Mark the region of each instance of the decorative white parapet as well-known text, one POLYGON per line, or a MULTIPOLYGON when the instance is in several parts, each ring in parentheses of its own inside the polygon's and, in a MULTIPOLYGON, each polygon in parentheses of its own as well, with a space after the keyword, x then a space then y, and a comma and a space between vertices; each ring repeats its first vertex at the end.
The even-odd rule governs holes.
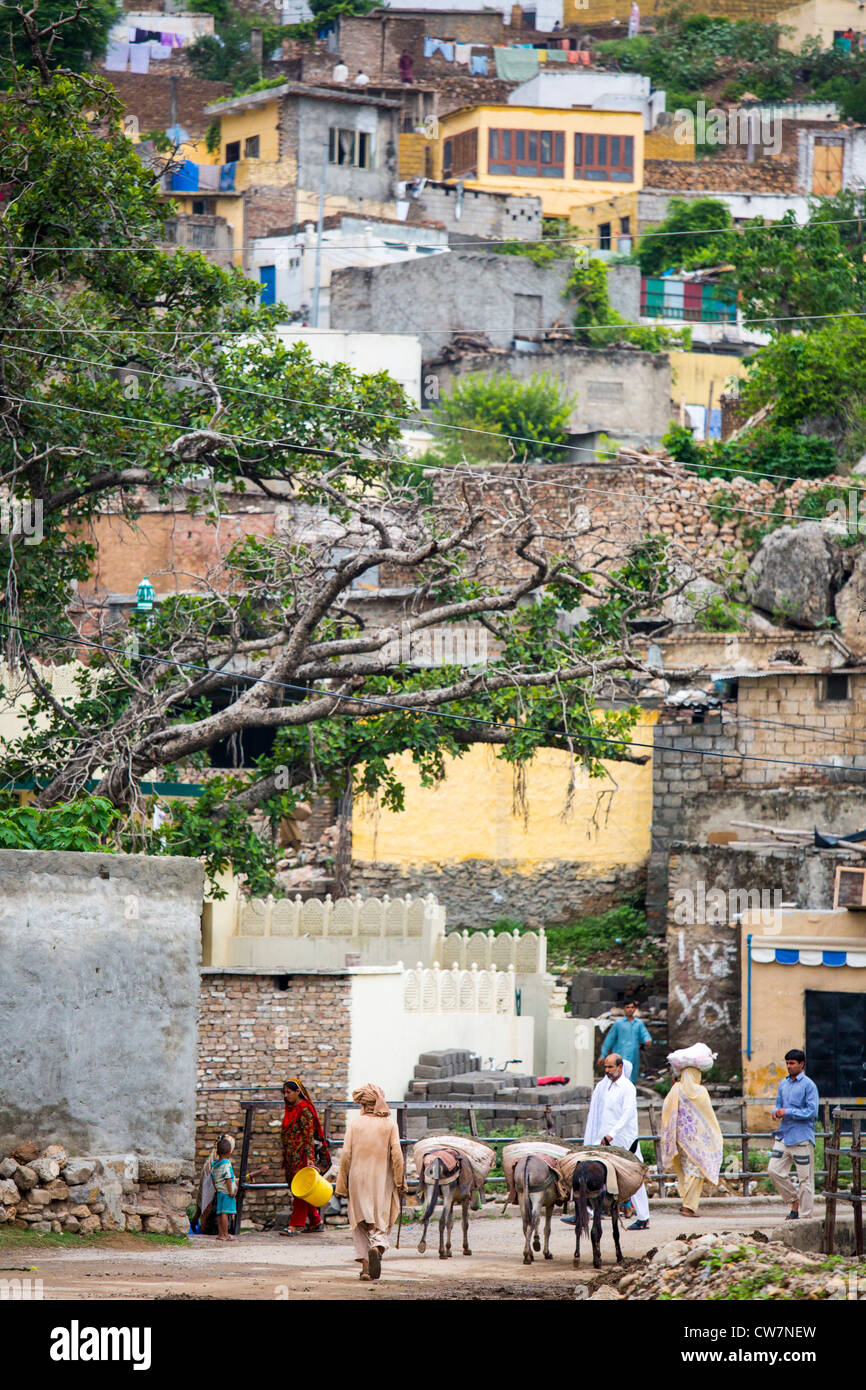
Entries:
POLYGON ((512 963, 502 972, 494 965, 487 969, 480 969, 474 962, 467 970, 456 964, 451 968, 442 969, 436 961, 432 967, 426 967, 420 961, 415 969, 405 970, 403 978, 403 1006, 406 1013, 443 1014, 485 1014, 516 1015, 515 969, 512 963))
POLYGON ((535 931, 504 933, 473 931, 452 932, 445 937, 445 958, 453 960, 465 969, 474 966, 504 970, 511 966, 519 974, 536 974, 546 972, 546 936, 543 929, 535 931))

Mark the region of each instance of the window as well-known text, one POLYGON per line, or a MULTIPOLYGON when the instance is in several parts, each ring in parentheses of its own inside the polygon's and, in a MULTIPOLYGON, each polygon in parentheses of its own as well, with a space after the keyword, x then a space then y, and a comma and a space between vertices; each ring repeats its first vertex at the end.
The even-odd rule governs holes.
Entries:
POLYGON ((611 136, 599 134, 576 133, 574 139, 574 170, 576 179, 595 179, 608 182, 615 181, 632 182, 634 177, 634 140, 632 136, 611 136))
POLYGON ((630 216, 625 216, 620 218, 620 234, 626 236, 630 235, 630 216))
POLYGON ((469 174, 476 175, 478 160, 478 133, 477 128, 457 134, 445 140, 443 150, 443 178, 458 178, 469 174))
POLYGON ((229 163, 236 162, 240 159, 240 140, 237 141, 227 142, 225 149, 225 162, 229 163))
POLYGON ((607 251, 611 250, 611 224, 608 222, 600 224, 598 229, 599 235, 599 249, 607 251))
POLYGON ((371 136, 366 132, 332 127, 329 131, 329 163, 365 169, 372 169, 371 136))
POLYGON ((260 144, 260 138, 257 134, 246 138, 244 146, 244 158, 259 158, 260 144))
POLYGON ((199 225, 193 224, 192 229, 191 244, 196 247, 209 248, 215 248, 215 235, 216 229, 213 224, 199 225))
POLYGON ((564 178, 564 133, 560 131, 515 131, 492 128, 489 133, 488 152, 488 173, 527 177, 564 178))
POLYGON ((192 199, 192 213, 195 215, 202 215, 209 212, 209 208, 207 200, 203 199, 192 199))
POLYGON ((840 674, 831 674, 826 677, 824 700, 828 702, 840 702, 849 700, 849 689, 848 676, 840 674))

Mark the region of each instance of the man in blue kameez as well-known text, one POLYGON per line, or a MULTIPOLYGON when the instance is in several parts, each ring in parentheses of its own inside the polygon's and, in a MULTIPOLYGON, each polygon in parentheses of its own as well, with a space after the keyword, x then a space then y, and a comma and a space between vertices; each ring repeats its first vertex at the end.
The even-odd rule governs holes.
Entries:
POLYGON ((602 1062, 610 1052, 615 1052, 632 1064, 631 1079, 633 1083, 637 1080, 640 1069, 640 1049, 653 1041, 644 1023, 636 1017, 636 1005, 632 1000, 625 1004, 625 1017, 615 1021, 605 1036, 602 1045, 600 1054, 602 1062))

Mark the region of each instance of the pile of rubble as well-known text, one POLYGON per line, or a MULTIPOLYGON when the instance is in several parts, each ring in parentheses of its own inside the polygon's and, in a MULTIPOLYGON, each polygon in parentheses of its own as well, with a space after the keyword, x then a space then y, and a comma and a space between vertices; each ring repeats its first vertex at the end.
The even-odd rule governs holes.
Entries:
POLYGON ((713 1301, 722 1300, 842 1300, 857 1296, 857 1274, 860 1270, 860 1292, 864 1299, 862 1268, 856 1259, 849 1260, 796 1250, 780 1240, 770 1240, 762 1231, 753 1231, 749 1236, 741 1232, 709 1233, 680 1238, 663 1245, 618 1281, 619 1296, 636 1301, 681 1300, 713 1301))
POLYGON ((327 826, 314 843, 289 848, 280 858, 277 865, 277 880, 287 891, 296 892, 316 888, 323 892, 322 886, 330 884, 333 878, 333 864, 336 856, 340 830, 339 824, 327 826))
POLYGON ((71 1157, 61 1145, 53 1144, 41 1151, 36 1144, 28 1141, 20 1144, 0 1162, 0 1223, 41 1233, 89 1234, 100 1230, 189 1234, 189 1220, 186 1209, 193 1199, 192 1166, 180 1160, 127 1155, 92 1158, 71 1157))

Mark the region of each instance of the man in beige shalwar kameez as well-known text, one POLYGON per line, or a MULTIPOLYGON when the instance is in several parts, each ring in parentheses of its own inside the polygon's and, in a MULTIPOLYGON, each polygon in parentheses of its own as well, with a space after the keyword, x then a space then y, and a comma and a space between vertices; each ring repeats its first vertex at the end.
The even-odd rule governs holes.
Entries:
POLYGON ((341 1156, 336 1194, 348 1197, 348 1215, 358 1261, 362 1264, 361 1279, 375 1280, 380 1276, 382 1255, 389 1247, 391 1230, 400 1213, 400 1195, 404 1182, 404 1161, 396 1122, 387 1106, 382 1088, 370 1083, 353 1092, 353 1099, 362 1109, 350 1117, 341 1156))

